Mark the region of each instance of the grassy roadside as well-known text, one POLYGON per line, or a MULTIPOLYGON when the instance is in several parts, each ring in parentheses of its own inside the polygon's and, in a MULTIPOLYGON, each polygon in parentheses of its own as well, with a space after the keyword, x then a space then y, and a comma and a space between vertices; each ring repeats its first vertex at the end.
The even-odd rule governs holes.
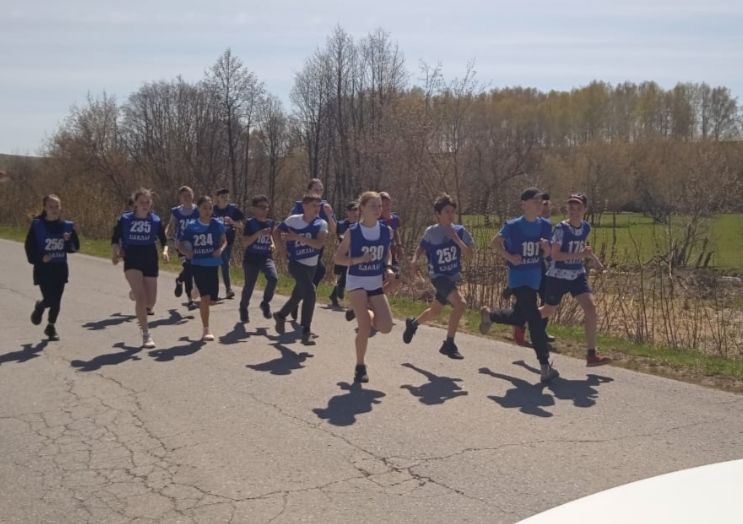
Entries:
MULTIPOLYGON (((599 336, 599 346, 602 353, 610 355, 613 359, 613 365, 743 394, 743 360, 726 359, 691 350, 681 350, 635 343, 619 337, 599 336)), ((579 326, 564 326, 551 324, 548 331, 559 339, 555 347, 560 354, 584 358, 583 329, 579 326)), ((423 302, 405 297, 390 297, 394 317, 401 318, 418 315, 426 306, 423 302)), ((81 253, 107 258, 111 255, 109 241, 81 237, 81 253)), ((479 311, 467 310, 459 331, 481 336, 478 330, 479 322, 479 311)), ((0 225, 0 238, 24 242, 26 231, 20 228, 0 225)), ((494 325, 488 337, 500 340, 510 341, 510 327, 494 325)), ((277 292, 284 295, 290 294, 293 284, 292 278, 280 278, 277 292)), ((318 303, 325 304, 331 291, 331 285, 323 283, 318 288, 318 303)), ((232 268, 232 277, 236 285, 242 285, 243 279, 241 268, 232 268)), ((176 260, 160 266, 165 270, 177 272, 180 265, 176 260)), ((448 309, 446 307, 439 323, 444 327, 448 316, 448 309)), ((532 357, 531 350, 525 348, 524 358, 532 357)), ((264 283, 261 275, 257 284, 262 287, 264 283)), ((466 346, 461 349, 466 355, 466 346)))

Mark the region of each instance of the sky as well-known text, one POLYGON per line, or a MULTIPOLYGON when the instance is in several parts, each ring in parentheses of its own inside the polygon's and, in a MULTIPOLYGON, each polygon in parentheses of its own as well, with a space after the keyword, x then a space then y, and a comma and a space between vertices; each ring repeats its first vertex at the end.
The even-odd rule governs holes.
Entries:
POLYGON ((468 62, 474 62, 478 80, 487 87, 524 86, 545 90, 568 90, 596 80, 611 82, 654 80, 667 89, 679 82, 700 82, 728 87, 738 99, 743 93, 743 3, 739 0, 592 0, 524 0, 502 1, 378 0, 362 2, 334 0, 201 0, 163 0, 112 2, 104 0, 0 0, 0 153, 38 154, 75 105, 84 105, 88 94, 95 96, 105 91, 122 102, 144 83, 181 77, 188 81, 198 81, 228 46, 291 111, 289 95, 294 78, 313 51, 324 46, 327 38, 338 24, 356 40, 379 28, 385 29, 404 55, 411 84, 419 83, 421 62, 440 64, 447 79, 463 75, 468 62))

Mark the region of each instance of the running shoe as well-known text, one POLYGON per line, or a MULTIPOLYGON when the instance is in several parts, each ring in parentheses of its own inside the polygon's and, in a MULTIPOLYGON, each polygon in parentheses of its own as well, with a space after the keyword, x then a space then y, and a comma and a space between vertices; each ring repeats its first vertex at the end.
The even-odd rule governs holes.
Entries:
POLYGON ((272 318, 272 315, 269 303, 265 302, 261 302, 260 306, 259 306, 263 314, 264 318, 268 319, 272 318))
POLYGON ((599 366, 609 364, 611 361, 611 357, 603 356, 597 353, 587 354, 586 363, 587 367, 592 367, 599 366))
POLYGON ((460 360, 464 358, 459 352, 457 347, 455 343, 449 342, 445 340, 439 350, 440 353, 452 359, 460 360))
POLYGON ((355 314, 354 310, 349 308, 349 309, 346 310, 345 315, 345 319, 350 322, 351 321, 355 319, 355 314))
POLYGON ((275 329, 278 334, 284 334, 285 332, 285 325, 286 319, 283 317, 278 313, 274 313, 273 318, 275 322, 275 329))
POLYGON ((142 336, 143 340, 142 347, 148 349, 152 349, 156 347, 156 345, 152 337, 149 333, 143 333, 142 336))
POLYGON ((414 318, 406 318, 405 322, 406 326, 403 335, 403 339, 404 343, 409 344, 412 340, 413 337, 417 331, 418 325, 414 318))
POLYGON ((361 383, 368 383, 369 379, 366 366, 361 364, 355 366, 354 382, 361 383))
POLYGON ((52 324, 48 324, 44 331, 44 333, 48 338, 51 341, 56 341, 60 340, 60 338, 58 334, 54 325, 52 324))
POLYGON ((37 325, 41 324, 44 310, 42 306, 42 301, 36 301, 34 309, 31 315, 31 320, 32 324, 37 325))
POLYGON ((176 279, 176 283, 175 292, 174 290, 175 297, 181 297, 183 293, 183 284, 181 280, 177 278, 176 279))
POLYGON ((239 310, 240 322, 243 323, 248 323, 249 321, 249 317, 248 310, 245 308, 240 308, 239 310))
POLYGON ((204 342, 214 341, 215 339, 214 335, 211 332, 208 328, 206 328, 203 333, 202 340, 204 342))
POLYGON ((227 290, 225 296, 226 299, 232 299, 236 296, 234 292, 231 288, 227 290))
POLYGON ((290 315, 294 321, 297 321, 298 317, 298 307, 295 307, 290 313, 290 315))
POLYGON ((148 307, 146 310, 147 311, 147 315, 149 315, 151 316, 155 314, 153 308, 148 307))
POLYGON ((193 301, 189 301, 187 305, 188 310, 192 311, 193 310, 198 309, 199 306, 193 301))
POLYGON ((307 346, 311 346, 316 345, 316 342, 311 332, 306 332, 302 334, 301 340, 301 344, 307 346))
POLYGON ((552 367, 552 363, 548 364, 542 364, 541 367, 540 381, 545 384, 558 377, 559 377, 559 372, 552 367))
POLYGON ((490 309, 484 306, 480 309, 481 321, 480 319, 479 331, 483 334, 487 334, 490 329, 492 325, 492 321, 490 315, 490 309))
POLYGON ((547 341, 551 343, 556 341, 556 337, 553 336, 548 333, 545 332, 546 338, 547 341))

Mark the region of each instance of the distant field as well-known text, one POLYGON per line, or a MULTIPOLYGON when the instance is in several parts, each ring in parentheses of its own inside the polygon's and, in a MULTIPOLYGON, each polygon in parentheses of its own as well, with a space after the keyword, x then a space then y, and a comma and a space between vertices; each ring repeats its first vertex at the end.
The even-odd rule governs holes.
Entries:
MULTIPOLYGON (((591 242, 598 252, 602 253, 607 262, 612 260, 616 263, 636 263, 638 251, 641 261, 646 261, 661 252, 665 251, 668 245, 669 226, 654 224, 651 218, 637 213, 603 214, 599 223, 594 223, 591 242)), ((713 217, 705 221, 702 238, 707 238, 707 250, 713 253, 709 266, 724 270, 743 270, 743 214, 726 214, 713 217)), ((462 222, 472 231, 478 245, 485 246, 500 227, 494 223, 486 227, 484 217, 480 215, 467 215, 462 222)), ((671 219, 670 232, 677 237, 684 226, 683 216, 671 219)), ((553 223, 559 222, 564 216, 553 216, 553 223)), ((692 260, 696 261, 699 249, 692 255, 692 260)))

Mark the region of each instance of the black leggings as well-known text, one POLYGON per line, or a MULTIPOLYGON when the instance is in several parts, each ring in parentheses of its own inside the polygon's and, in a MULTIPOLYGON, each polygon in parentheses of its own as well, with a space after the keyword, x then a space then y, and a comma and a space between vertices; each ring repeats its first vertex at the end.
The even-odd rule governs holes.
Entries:
POLYGON ((300 301, 302 301, 302 312, 301 323, 304 332, 309 332, 312 320, 316 298, 316 287, 313 281, 316 273, 317 266, 308 266, 295 261, 290 261, 288 269, 290 273, 294 278, 296 282, 290 298, 284 306, 279 310, 279 315, 284 318, 297 307, 300 301))
POLYGON ((191 301, 191 295, 193 288, 193 276, 191 262, 188 260, 183 260, 182 265, 183 268, 177 279, 184 283, 185 291, 188 301, 191 301))
POLYGON ((322 253, 321 251, 316 268, 315 274, 313 278, 313 283, 317 286, 323 279, 326 273, 326 268, 323 262, 322 257, 322 253))
POLYGON ((61 301, 65 286, 65 282, 56 282, 54 283, 43 283, 39 285, 42 295, 41 307, 44 309, 49 308, 48 321, 49 323, 54 324, 58 317, 61 306, 61 301))
POLYGON ((512 289, 512 293, 516 298, 516 302, 513 308, 497 310, 492 311, 490 317, 493 322, 517 326, 528 325, 531 339, 539 364, 549 364, 549 347, 546 336, 545 325, 537 306, 538 291, 525 286, 512 289))

